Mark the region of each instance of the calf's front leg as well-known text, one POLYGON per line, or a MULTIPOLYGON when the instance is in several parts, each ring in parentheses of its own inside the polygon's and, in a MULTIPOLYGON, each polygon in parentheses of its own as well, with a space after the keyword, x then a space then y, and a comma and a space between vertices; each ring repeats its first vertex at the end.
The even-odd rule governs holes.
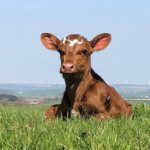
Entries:
POLYGON ((60 104, 56 104, 51 106, 45 111, 45 119, 55 119, 57 115, 58 108, 60 104))
POLYGON ((70 108, 64 101, 60 104, 56 104, 51 106, 46 110, 45 114, 45 118, 48 119, 53 119, 57 117, 62 117, 64 119, 70 117, 70 108))

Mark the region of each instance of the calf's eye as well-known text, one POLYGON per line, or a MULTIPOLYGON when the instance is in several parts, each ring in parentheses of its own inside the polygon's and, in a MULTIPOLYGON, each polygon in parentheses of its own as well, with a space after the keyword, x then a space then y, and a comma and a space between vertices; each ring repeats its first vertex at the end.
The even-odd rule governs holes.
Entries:
POLYGON ((82 50, 81 54, 84 55, 88 55, 88 50, 82 50))

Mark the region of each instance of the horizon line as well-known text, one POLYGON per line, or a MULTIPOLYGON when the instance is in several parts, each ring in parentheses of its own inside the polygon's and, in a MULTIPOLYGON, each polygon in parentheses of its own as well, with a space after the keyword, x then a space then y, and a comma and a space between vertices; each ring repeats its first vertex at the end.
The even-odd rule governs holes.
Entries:
MULTIPOLYGON (((0 85, 5 84, 18 85, 37 85, 41 86, 46 85, 65 85, 65 83, 14 83, 8 82, 10 83, 4 83, 0 82, 0 85)), ((150 86, 150 84, 143 84, 129 83, 109 83, 109 85, 121 85, 119 86, 123 85, 124 87, 124 85, 129 86, 150 86)))

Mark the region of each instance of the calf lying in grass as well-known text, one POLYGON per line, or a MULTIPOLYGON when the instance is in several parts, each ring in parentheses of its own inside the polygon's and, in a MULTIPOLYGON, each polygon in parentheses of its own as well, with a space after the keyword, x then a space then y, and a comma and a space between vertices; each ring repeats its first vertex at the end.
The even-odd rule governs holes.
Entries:
POLYGON ((90 116, 94 116, 99 119, 104 119, 112 117, 121 116, 119 115, 128 116, 132 115, 132 110, 131 105, 122 98, 113 87, 109 86, 98 74, 97 75, 91 67, 91 54, 95 51, 99 51, 105 48, 110 43, 111 39, 111 35, 107 33, 97 35, 93 40, 89 41, 84 37, 78 34, 72 34, 67 36, 61 40, 52 34, 48 33, 43 33, 41 36, 41 40, 44 45, 47 49, 53 50, 57 50, 60 54, 61 64, 60 71, 62 74, 66 84, 66 89, 63 96, 61 104, 57 105, 50 106, 46 112, 44 117, 53 119, 53 118, 62 116, 64 118, 74 116, 83 116, 87 115, 90 116))

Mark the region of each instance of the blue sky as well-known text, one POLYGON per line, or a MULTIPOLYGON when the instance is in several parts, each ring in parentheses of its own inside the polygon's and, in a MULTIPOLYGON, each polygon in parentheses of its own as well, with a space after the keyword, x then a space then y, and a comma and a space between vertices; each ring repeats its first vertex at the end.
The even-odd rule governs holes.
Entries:
POLYGON ((44 48, 40 41, 40 34, 43 32, 51 32, 61 39, 64 36, 71 33, 79 33, 90 39, 100 33, 107 32, 112 34, 112 41, 105 51, 94 53, 92 57, 92 65, 95 71, 101 75, 108 83, 121 83, 144 84, 150 84, 150 7, 150 0, 145 0, 141 1, 133 0, 120 1, 118 0, 114 1, 102 0, 78 0, 74 1, 64 0, 54 0, 56 1, 46 0, 43 1, 39 0, 12 0, 14 1, 6 0, 1 2, 0 7, 0 83, 63 83, 63 80, 59 72, 60 63, 59 56, 56 52, 49 51, 44 48))

